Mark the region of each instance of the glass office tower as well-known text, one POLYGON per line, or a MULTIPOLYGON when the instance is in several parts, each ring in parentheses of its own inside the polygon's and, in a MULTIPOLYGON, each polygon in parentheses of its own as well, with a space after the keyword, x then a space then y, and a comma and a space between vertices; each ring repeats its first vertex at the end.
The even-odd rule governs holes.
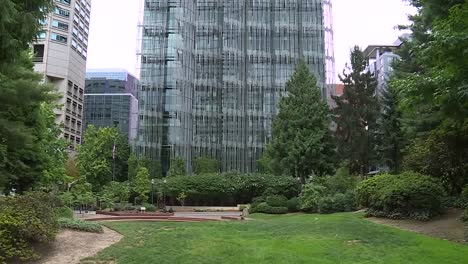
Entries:
POLYGON ((144 20, 142 26, 140 111, 140 128, 136 148, 139 153, 161 162, 165 171, 169 167, 171 158, 181 155, 187 162, 187 170, 191 170, 191 159, 201 156, 215 158, 220 161, 222 171, 236 170, 243 172, 252 172, 257 170, 257 160, 261 158, 265 145, 271 136, 271 124, 281 97, 287 94, 285 85, 300 58, 304 59, 314 73, 322 90, 326 89, 326 62, 334 57, 330 53, 325 54, 325 35, 324 2, 318 0, 145 0, 144 20))

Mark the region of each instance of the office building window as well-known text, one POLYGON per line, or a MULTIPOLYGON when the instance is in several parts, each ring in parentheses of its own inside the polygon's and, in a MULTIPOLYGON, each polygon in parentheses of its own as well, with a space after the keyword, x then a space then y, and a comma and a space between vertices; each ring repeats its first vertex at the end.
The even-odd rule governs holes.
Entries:
POLYGON ((79 23, 79 18, 75 13, 74 18, 74 23, 77 24, 79 23))
POLYGON ((58 42, 67 43, 67 37, 65 36, 54 33, 51 33, 51 40, 58 41, 58 42))
POLYGON ((68 30, 68 23, 62 22, 57 20, 53 20, 52 23, 52 27, 53 27, 64 30, 68 30))
POLYGON ((45 39, 46 37, 46 33, 44 32, 42 32, 38 34, 37 37, 39 39, 45 39))
POLYGON ((56 14, 60 16, 66 17, 68 18, 70 16, 70 12, 68 10, 60 8, 61 7, 55 6, 54 10, 54 14, 56 14))
POLYGON ((44 54, 44 44, 38 44, 33 46, 34 58, 33 57, 34 62, 43 62, 44 54))
POLYGON ((55 2, 62 3, 63 4, 70 5, 70 0, 55 0, 55 2))
POLYGON ((75 26, 74 28, 73 26, 72 33, 74 36, 78 36, 78 30, 75 26))
POLYGON ((75 48, 77 48, 77 43, 75 39, 72 39, 71 43, 73 48, 77 49, 75 48))

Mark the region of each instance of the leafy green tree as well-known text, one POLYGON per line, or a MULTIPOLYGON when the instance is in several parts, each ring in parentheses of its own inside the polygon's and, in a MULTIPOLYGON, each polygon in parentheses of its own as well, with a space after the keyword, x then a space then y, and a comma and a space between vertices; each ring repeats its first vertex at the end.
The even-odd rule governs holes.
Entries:
POLYGON ((177 157, 171 161, 171 163, 170 168, 168 172, 168 176, 172 177, 181 176, 186 176, 187 174, 185 162, 183 158, 181 157, 177 157))
POLYGON ((337 126, 335 134, 338 146, 338 154, 341 160, 348 160, 349 168, 351 173, 362 173, 369 171, 373 154, 373 142, 372 138, 376 125, 376 119, 378 111, 378 106, 375 91, 377 85, 377 81, 371 73, 366 70, 367 65, 367 61, 363 53, 359 47, 355 46, 351 51, 350 55, 351 67, 347 66, 348 72, 343 71, 343 75, 340 78, 344 85, 343 95, 339 96, 332 96, 337 106, 333 111, 333 119, 337 126))
POLYGON ((60 138, 61 130, 55 121, 54 105, 43 103, 40 108, 38 124, 36 128, 38 137, 39 156, 42 161, 43 171, 42 176, 40 179, 40 184, 44 186, 50 186, 59 183, 64 183, 72 179, 67 174, 65 165, 67 157, 66 146, 67 148, 67 143, 64 139, 60 138))
POLYGON ((468 181, 468 124, 468 66, 468 57, 462 55, 463 51, 468 49, 466 38, 468 34, 468 2, 461 0, 443 1, 429 0, 411 1, 418 9, 418 13, 411 17, 412 24, 408 26, 413 36, 405 41, 400 53, 402 60, 395 65, 395 78, 391 81, 399 99, 399 108, 402 109, 403 119, 402 125, 406 136, 411 144, 406 150, 405 166, 415 169, 419 172, 437 177, 441 177, 447 188, 452 194, 457 194, 468 181), (438 158, 434 153, 443 154, 443 159, 438 158), (430 167, 432 170, 424 169, 430 167))
MULTIPOLYGON (((70 192, 72 193, 73 197, 73 205, 76 206, 80 207, 87 206, 93 204, 95 200, 92 190, 92 185, 89 183, 84 180, 86 179, 82 179, 79 181, 71 187, 70 192)), ((66 196, 65 196, 68 200, 70 198, 66 196)))
POLYGON ((162 173, 162 169, 161 164, 159 161, 155 160, 151 160, 149 159, 145 156, 140 156, 139 160, 138 161, 138 166, 147 168, 152 178, 154 178, 158 179, 163 177, 162 173))
POLYGON ((291 175, 295 178, 299 178, 304 185, 307 177, 314 175, 324 175, 331 172, 334 166, 333 158, 335 149, 330 130, 331 122, 327 105, 322 101, 315 77, 312 75, 305 62, 301 60, 291 78, 286 84, 288 96, 282 98, 279 104, 279 112, 273 121, 272 132, 272 138, 266 149, 266 154, 268 158, 268 166, 277 174, 291 175))
POLYGON ((376 140, 376 154, 379 163, 386 166, 392 173, 397 173, 401 170, 402 154, 405 139, 402 130, 400 121, 402 117, 398 107, 396 99, 392 89, 389 86, 383 93, 380 102, 381 107, 379 115, 377 119, 376 140))
POLYGON ((80 178, 80 174, 74 157, 69 157, 65 164, 65 165, 66 174, 71 178, 69 179, 77 180, 80 178))
POLYGON ((131 183, 131 188, 133 192, 137 195, 142 203, 147 202, 148 198, 148 194, 150 189, 150 178, 149 174, 148 169, 144 167, 140 167, 135 178, 131 183))
POLYGON ((84 135, 84 142, 78 149, 77 161, 80 172, 93 187, 93 191, 100 191, 103 186, 113 180, 117 181, 123 181, 127 180, 128 174, 128 161, 130 153, 130 148, 126 137, 121 134, 117 129, 118 128, 105 127, 97 129, 93 126, 88 126, 84 135), (115 178, 113 179, 114 163, 115 161, 115 178), (114 145, 115 143, 115 156, 113 153, 114 145))
POLYGON ((210 173, 214 173, 219 172, 219 162, 215 159, 210 158, 206 157, 197 157, 193 162, 193 166, 194 174, 210 173))
POLYGON ((129 201, 131 191, 129 182, 117 182, 113 181, 103 187, 103 190, 100 195, 101 201, 102 203, 103 201, 109 205, 113 203, 125 203, 129 201))
POLYGON ((139 166, 139 162, 138 159, 134 153, 131 153, 129 158, 128 161, 128 178, 130 181, 136 177, 137 171, 139 166))

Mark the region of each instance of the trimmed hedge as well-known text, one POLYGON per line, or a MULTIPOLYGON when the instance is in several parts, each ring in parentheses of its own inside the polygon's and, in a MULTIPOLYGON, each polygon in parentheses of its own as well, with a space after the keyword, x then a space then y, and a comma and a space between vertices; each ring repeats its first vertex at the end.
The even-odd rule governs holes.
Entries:
POLYGON ((266 202, 269 206, 274 207, 287 207, 287 204, 288 200, 285 196, 279 195, 271 195, 273 196, 269 196, 266 198, 266 202))
POLYGON ((274 207, 269 205, 265 202, 262 202, 260 203, 254 207, 251 207, 249 211, 251 213, 257 213, 276 214, 285 214, 288 212, 288 208, 286 207, 274 207))
POLYGON ((57 213, 56 210, 60 202, 54 195, 41 192, 32 192, 27 194, 7 197, 0 197, 0 263, 4 263, 10 259, 18 259, 22 261, 36 260, 40 257, 34 250, 31 244, 40 243, 45 243, 53 241, 58 231, 57 213))
POLYGON ((426 220, 440 213, 442 208, 442 202, 445 194, 442 183, 437 179, 419 174, 410 172, 406 172, 398 175, 393 175, 387 174, 379 175, 361 182, 356 188, 358 201, 361 205, 368 208, 367 215, 371 216, 386 217, 394 219, 411 218, 421 220, 426 220))
POLYGON ((300 186, 297 180, 292 177, 286 176, 278 176, 266 174, 242 174, 233 172, 222 174, 204 174, 192 176, 166 177, 167 182, 165 185, 161 179, 155 182, 155 190, 159 197, 163 192, 166 196, 166 201, 169 205, 173 205, 177 203, 177 198, 181 192, 186 193, 185 205, 190 206, 190 205, 227 206, 250 203, 254 197, 258 197, 263 195, 268 189, 268 193, 278 195, 282 195, 288 198, 297 196, 300 190, 300 186))
POLYGON ((59 218, 59 224, 61 228, 68 229, 76 230, 86 232, 97 233, 101 233, 104 231, 103 230, 102 226, 97 223, 93 222, 88 222, 76 219, 63 218, 59 218))

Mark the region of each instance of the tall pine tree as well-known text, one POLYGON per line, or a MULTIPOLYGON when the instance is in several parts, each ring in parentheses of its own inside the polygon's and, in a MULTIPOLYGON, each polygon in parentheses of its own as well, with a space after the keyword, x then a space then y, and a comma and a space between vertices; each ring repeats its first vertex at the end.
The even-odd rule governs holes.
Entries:
POLYGON ((344 91, 342 96, 333 96, 337 106, 333 111, 333 119, 337 126, 335 134, 338 146, 338 157, 342 160, 346 160, 349 165, 349 169, 351 173, 363 173, 368 172, 371 166, 371 160, 375 157, 374 152, 373 136, 376 126, 376 119, 378 111, 378 106, 375 94, 375 90, 377 86, 377 82, 373 75, 366 69, 367 65, 367 61, 363 53, 359 47, 355 46, 350 55, 351 67, 346 67, 350 72, 346 73, 344 69, 343 74, 340 78, 344 85, 344 91))
POLYGON ((404 136, 400 126, 401 114, 398 108, 397 101, 392 89, 388 86, 387 89, 383 91, 382 96, 379 100, 380 108, 380 112, 377 119, 377 124, 375 136, 376 142, 376 148, 377 162, 387 168, 391 173, 398 173, 401 169, 402 155, 402 151, 404 144, 404 136))
POLYGON ((288 96, 282 98, 279 104, 279 112, 273 121, 271 141, 267 147, 265 154, 268 160, 267 165, 271 170, 277 174, 289 175, 299 178, 303 184, 310 175, 323 175, 332 172, 334 165, 334 156, 335 148, 330 130, 329 130, 331 122, 327 105, 322 101, 316 79, 309 70, 305 62, 301 60, 291 78, 286 84, 288 96))

